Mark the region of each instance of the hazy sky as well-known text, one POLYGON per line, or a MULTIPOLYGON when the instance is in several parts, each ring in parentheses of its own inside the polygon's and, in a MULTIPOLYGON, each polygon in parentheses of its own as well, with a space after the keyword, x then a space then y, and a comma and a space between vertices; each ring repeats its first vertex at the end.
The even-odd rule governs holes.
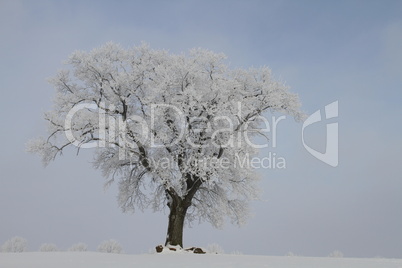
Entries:
MULTIPOLYGON (((262 201, 252 202, 254 214, 246 226, 239 228, 228 223, 223 230, 215 230, 206 223, 185 229, 184 243, 188 246, 203 246, 217 242, 229 253, 235 250, 248 254, 283 255, 290 251, 304 256, 325 256, 335 249, 350 257, 402 257, 402 165, 401 161, 402 71, 402 1, 85 1, 32 1, 0 0, 0 102, 2 148, 0 155, 0 244, 17 235, 27 238, 31 250, 37 250, 42 243, 51 242, 64 249, 77 242, 86 242, 93 251, 101 241, 112 238, 118 240, 127 253, 142 253, 164 241, 167 225, 167 212, 137 211, 134 215, 121 213, 116 201, 117 188, 103 190, 104 178, 91 165, 91 151, 83 151, 78 157, 71 151, 44 169, 38 156, 25 153, 25 143, 31 138, 46 134, 43 112, 51 108, 54 91, 45 80, 62 67, 62 63, 75 50, 88 50, 112 40, 128 48, 144 41, 154 48, 164 48, 176 54, 197 46, 225 53, 231 66, 244 68, 266 65, 272 68, 274 76, 284 81, 300 96, 305 113, 310 114, 330 103, 339 100, 339 117, 330 121, 339 123, 339 167, 331 167, 311 156, 304 148, 301 141, 301 124, 289 118, 279 123, 277 146, 261 151, 261 156, 268 156, 271 151, 286 159, 286 169, 259 169, 261 175, 262 201)), ((306 142, 315 149, 325 151, 326 124, 322 121, 306 129, 306 142)))

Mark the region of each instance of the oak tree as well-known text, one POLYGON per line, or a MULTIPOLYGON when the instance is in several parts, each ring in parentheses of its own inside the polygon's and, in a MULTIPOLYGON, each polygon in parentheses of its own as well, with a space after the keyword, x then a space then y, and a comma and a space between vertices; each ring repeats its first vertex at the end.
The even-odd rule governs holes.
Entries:
POLYGON ((49 136, 31 141, 29 150, 40 154, 44 163, 47 164, 61 154, 67 147, 94 148, 94 167, 101 170, 108 184, 117 181, 119 188, 118 202, 124 212, 148 208, 160 210, 167 206, 169 210, 168 229, 165 245, 183 245, 183 228, 185 221, 206 220, 216 227, 220 227, 228 216, 233 222, 241 224, 248 220, 248 202, 258 197, 257 174, 250 165, 245 165, 244 161, 256 155, 258 148, 252 142, 253 136, 262 134, 267 125, 262 116, 267 111, 284 113, 298 119, 302 116, 298 96, 288 91, 288 87, 272 78, 270 68, 232 69, 225 63, 225 55, 202 49, 194 49, 186 54, 173 54, 163 50, 155 50, 146 45, 125 49, 111 42, 89 52, 79 51, 73 53, 66 63, 66 68, 49 81, 57 91, 52 110, 46 113, 49 136))

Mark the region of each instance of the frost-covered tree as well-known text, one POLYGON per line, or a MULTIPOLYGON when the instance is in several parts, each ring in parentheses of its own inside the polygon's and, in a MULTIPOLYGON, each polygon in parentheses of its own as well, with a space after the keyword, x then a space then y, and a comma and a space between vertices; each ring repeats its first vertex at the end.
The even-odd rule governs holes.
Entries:
POLYGON ((59 251, 59 250, 55 244, 51 243, 45 243, 40 246, 39 251, 44 252, 54 252, 59 251))
POLYGON ((284 84, 273 79, 269 68, 249 69, 230 69, 225 63, 225 56, 201 49, 195 49, 186 54, 172 54, 162 50, 154 50, 145 45, 128 49, 110 43, 89 52, 77 51, 67 60, 67 67, 50 80, 57 92, 52 110, 44 115, 48 123, 49 137, 38 139, 30 143, 29 150, 40 154, 45 165, 52 161, 68 147, 76 146, 78 151, 82 148, 96 148, 94 166, 102 171, 107 180, 107 185, 117 180, 119 184, 119 204, 124 212, 147 208, 160 210, 167 206, 169 210, 168 230, 165 245, 182 245, 183 226, 185 221, 206 220, 216 227, 221 227, 226 217, 241 225, 248 217, 248 201, 257 197, 256 174, 250 165, 244 164, 248 157, 254 157, 258 149, 250 141, 251 137, 262 133, 266 128, 262 114, 267 111, 285 113, 298 119, 302 116, 298 97, 290 92, 284 84))
POLYGON ((27 251, 27 240, 21 237, 16 236, 8 240, 2 245, 1 250, 3 252, 14 252, 14 253, 18 252, 18 253, 27 251))
POLYGON ((97 250, 100 252, 109 253, 115 253, 119 254, 122 253, 122 247, 116 240, 110 239, 111 240, 106 240, 104 241, 99 245, 97 250))
POLYGON ((215 243, 211 244, 210 243, 207 247, 207 252, 213 254, 224 254, 224 250, 223 249, 219 244, 215 243))
POLYGON ((79 252, 83 252, 88 250, 88 245, 84 243, 80 242, 79 243, 73 244, 68 250, 68 251, 79 252))
POLYGON ((328 257, 337 258, 343 258, 344 256, 342 252, 338 250, 335 250, 329 254, 328 257))

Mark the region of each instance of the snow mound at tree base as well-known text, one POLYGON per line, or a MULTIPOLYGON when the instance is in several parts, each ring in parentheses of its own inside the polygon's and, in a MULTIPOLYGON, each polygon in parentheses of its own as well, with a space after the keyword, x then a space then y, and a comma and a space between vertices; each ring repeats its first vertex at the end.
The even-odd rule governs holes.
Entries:
POLYGON ((179 246, 173 246, 169 245, 165 246, 159 245, 157 246, 156 247, 156 252, 159 253, 169 253, 173 252, 178 253, 190 253, 201 254, 205 254, 206 252, 201 248, 193 247, 185 249, 184 249, 179 246))

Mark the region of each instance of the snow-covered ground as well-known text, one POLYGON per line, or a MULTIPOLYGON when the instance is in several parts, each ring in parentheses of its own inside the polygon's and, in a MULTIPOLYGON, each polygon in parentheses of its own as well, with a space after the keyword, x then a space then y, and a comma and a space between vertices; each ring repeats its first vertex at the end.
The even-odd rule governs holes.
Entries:
POLYGON ((201 255, 193 254, 189 253, 185 254, 151 254, 137 255, 113 254, 90 252, 28 252, 24 253, 0 253, 0 268, 112 268, 132 268, 155 267, 159 268, 204 267, 212 268, 237 267, 241 268, 256 267, 283 268, 372 268, 402 268, 402 259, 366 259, 344 258, 324 258, 302 257, 283 257, 240 255, 215 255, 211 254, 201 255))

